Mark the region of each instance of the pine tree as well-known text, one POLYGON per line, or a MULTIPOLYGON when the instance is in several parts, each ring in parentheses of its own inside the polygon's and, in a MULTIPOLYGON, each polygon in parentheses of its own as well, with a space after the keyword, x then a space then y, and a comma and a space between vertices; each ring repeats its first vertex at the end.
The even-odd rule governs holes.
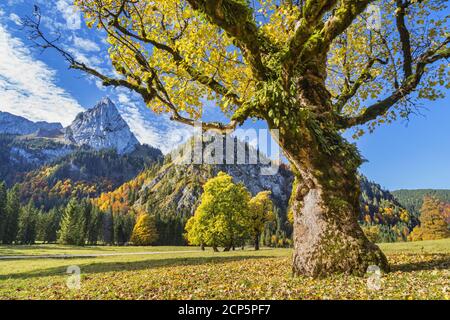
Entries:
POLYGON ((58 236, 58 232, 60 225, 62 217, 63 212, 62 208, 57 208, 52 210, 51 213, 51 222, 47 230, 45 241, 49 243, 53 243, 57 242, 58 236))
POLYGON ((61 222, 61 226, 59 232, 59 242, 63 244, 77 245, 81 246, 85 244, 85 229, 86 219, 83 214, 83 209, 75 198, 71 199, 64 212, 61 222))
POLYGON ((141 246, 146 246, 154 244, 158 239, 158 232, 156 227, 155 218, 146 213, 141 213, 138 218, 131 237, 131 241, 134 245, 141 246))
POLYGON ((421 210, 420 222, 420 226, 417 226, 410 235, 409 238, 411 241, 432 240, 442 239, 450 237, 450 232, 448 229, 448 225, 441 211, 442 207, 440 202, 436 198, 430 197, 425 197, 421 210))
POLYGON ((61 218, 61 210, 58 208, 54 208, 47 212, 42 212, 38 215, 37 230, 37 240, 43 241, 45 243, 52 243, 56 242, 58 238, 57 235, 61 218))
POLYGON ((20 203, 19 186, 15 185, 7 194, 7 200, 6 217, 4 226, 3 231, 3 244, 12 244, 16 239, 18 231, 18 224, 20 209, 20 203))
POLYGON ((3 236, 5 223, 7 216, 7 192, 6 185, 3 181, 0 184, 0 242, 3 238, 3 236))
POLYGON ((95 206, 91 206, 90 218, 89 222, 87 226, 87 241, 89 245, 96 245, 100 236, 101 232, 102 224, 102 217, 101 213, 97 207, 95 206))
POLYGON ((120 246, 124 245, 127 242, 125 226, 125 219, 123 214, 117 214, 114 220, 114 238, 116 239, 116 243, 120 246))
POLYGON ((107 213, 102 214, 102 235, 104 243, 108 245, 113 245, 114 243, 114 219, 113 214, 111 209, 109 209, 107 213))
POLYGON ((27 206, 23 207, 20 211, 18 229, 18 233, 17 240, 20 244, 24 244, 29 245, 34 244, 36 239, 36 235, 37 215, 38 215, 37 210, 34 205, 31 199, 27 206))
POLYGON ((136 222, 134 213, 130 213, 126 214, 117 214, 114 220, 115 236, 118 245, 124 245, 130 241, 136 222))

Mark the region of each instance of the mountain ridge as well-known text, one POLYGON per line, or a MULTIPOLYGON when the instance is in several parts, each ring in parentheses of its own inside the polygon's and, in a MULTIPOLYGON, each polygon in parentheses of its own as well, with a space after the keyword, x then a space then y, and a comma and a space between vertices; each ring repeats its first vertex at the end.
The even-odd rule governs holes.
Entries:
POLYGON ((96 165, 100 172, 109 172, 116 177, 109 183, 104 183, 107 187, 98 188, 96 192, 87 194, 95 196, 99 192, 108 191, 131 179, 148 166, 155 162, 162 161, 163 153, 158 149, 148 145, 140 144, 112 101, 106 97, 99 102, 92 108, 78 114, 70 126, 63 128, 61 124, 54 124, 35 126, 33 122, 21 117, 8 117, 10 127, 14 125, 14 120, 28 125, 33 124, 34 127, 21 131, 3 130, 7 132, 16 132, 15 134, 9 133, 0 134, 0 181, 5 180, 8 186, 19 183, 25 184, 29 195, 34 191, 42 197, 41 188, 51 190, 56 182, 45 177, 41 172, 48 172, 49 168, 57 172, 61 181, 69 180, 73 183, 95 183, 95 176, 104 181, 108 180, 106 174, 96 176, 94 172, 87 176, 83 173, 89 172, 89 164, 83 164, 82 169, 74 165, 74 170, 67 170, 55 169, 55 167, 68 168, 71 162, 78 161, 75 157, 89 157, 93 163, 102 163, 107 166, 113 163, 118 170, 117 175, 101 165, 96 165), (39 183, 26 185, 26 179, 39 183))
POLYGON ((54 123, 43 121, 39 121, 35 122, 28 119, 24 117, 12 114, 8 112, 0 111, 0 133, 3 134, 26 135, 32 134, 42 130, 54 131, 63 130, 63 127, 61 123, 54 123))

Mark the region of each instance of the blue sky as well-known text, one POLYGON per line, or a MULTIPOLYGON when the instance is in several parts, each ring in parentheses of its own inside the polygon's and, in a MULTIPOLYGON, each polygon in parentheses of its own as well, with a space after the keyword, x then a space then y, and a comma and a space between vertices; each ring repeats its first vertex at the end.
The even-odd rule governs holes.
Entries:
MULTIPOLYGON (((65 48, 77 58, 108 73, 112 70, 105 55, 105 46, 100 33, 87 30, 79 13, 70 6, 70 0, 1 0, 0 7, 0 110, 24 116, 33 120, 57 121, 67 125, 72 121, 77 113, 91 107, 106 95, 110 96, 140 141, 159 147, 165 152, 182 141, 191 133, 191 129, 169 121, 167 117, 155 115, 143 105, 140 99, 126 90, 117 90, 105 89, 94 80, 83 77, 80 73, 68 70, 66 65, 58 55, 51 51, 41 54, 32 48, 26 36, 17 23, 19 18, 32 13, 34 3, 39 4, 45 17, 44 24, 48 31, 60 29, 65 37, 63 43, 65 48)), ((378 128, 373 134, 368 134, 356 142, 367 161, 360 170, 370 179, 391 190, 400 189, 433 188, 450 189, 450 91, 446 99, 426 104, 426 109, 422 110, 423 116, 413 116, 408 124, 401 120, 395 123, 378 128)), ((249 121, 244 127, 265 127, 262 123, 255 124, 249 121)), ((211 111, 207 117, 215 117, 215 112, 211 111)))

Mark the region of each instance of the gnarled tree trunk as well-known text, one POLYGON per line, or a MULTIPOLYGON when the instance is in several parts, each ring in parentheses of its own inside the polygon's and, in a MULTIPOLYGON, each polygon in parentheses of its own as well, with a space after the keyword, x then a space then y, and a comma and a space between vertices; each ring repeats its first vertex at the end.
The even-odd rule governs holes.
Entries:
POLYGON ((335 273, 353 274, 363 276, 370 265, 376 265, 386 272, 390 269, 386 258, 379 248, 368 240, 358 223, 360 190, 359 182, 357 178, 357 169, 360 164, 360 157, 355 147, 344 140, 338 133, 331 130, 319 129, 327 126, 320 126, 311 131, 307 124, 298 143, 284 141, 288 156, 293 164, 296 177, 291 202, 291 209, 294 215, 294 245, 293 270, 295 274, 316 277, 320 277, 335 273))
MULTIPOLYGON (((305 65, 305 71, 296 79, 291 79, 296 83, 295 102, 290 105, 290 114, 280 121, 280 131, 279 142, 292 166, 295 176, 291 205, 294 217, 294 244, 293 267, 294 274, 321 277, 336 273, 364 275, 370 265, 377 265, 384 271, 388 271, 389 266, 386 258, 379 248, 368 240, 358 223, 360 190, 357 171, 362 162, 361 157, 355 146, 347 142, 341 135, 336 125, 335 110, 331 100, 331 96, 326 87, 326 55, 310 57, 309 64, 305 65)), ((271 123, 269 118, 269 125, 276 129, 277 123, 271 123)))

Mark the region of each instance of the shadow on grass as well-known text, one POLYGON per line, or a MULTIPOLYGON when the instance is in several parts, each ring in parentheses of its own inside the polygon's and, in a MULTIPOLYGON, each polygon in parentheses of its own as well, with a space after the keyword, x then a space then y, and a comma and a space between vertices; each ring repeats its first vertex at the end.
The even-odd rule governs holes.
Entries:
MULTIPOLYGON (((245 256, 211 257, 195 257, 177 258, 149 259, 132 262, 95 262, 87 264, 79 264, 82 274, 86 275, 90 274, 110 272, 131 271, 135 271, 160 268, 182 266, 188 266, 208 264, 219 264, 244 260, 255 259, 273 258, 273 256, 255 256, 247 255, 245 256)), ((72 265, 69 261, 66 266, 62 266, 51 268, 36 270, 28 272, 0 275, 0 280, 15 279, 24 279, 42 277, 67 275, 66 270, 68 266, 72 265)))
POLYGON ((446 254, 440 255, 433 255, 435 256, 439 256, 439 258, 428 261, 420 261, 416 262, 404 263, 397 265, 391 265, 392 272, 413 272, 418 271, 441 270, 450 270, 450 255, 446 254))

